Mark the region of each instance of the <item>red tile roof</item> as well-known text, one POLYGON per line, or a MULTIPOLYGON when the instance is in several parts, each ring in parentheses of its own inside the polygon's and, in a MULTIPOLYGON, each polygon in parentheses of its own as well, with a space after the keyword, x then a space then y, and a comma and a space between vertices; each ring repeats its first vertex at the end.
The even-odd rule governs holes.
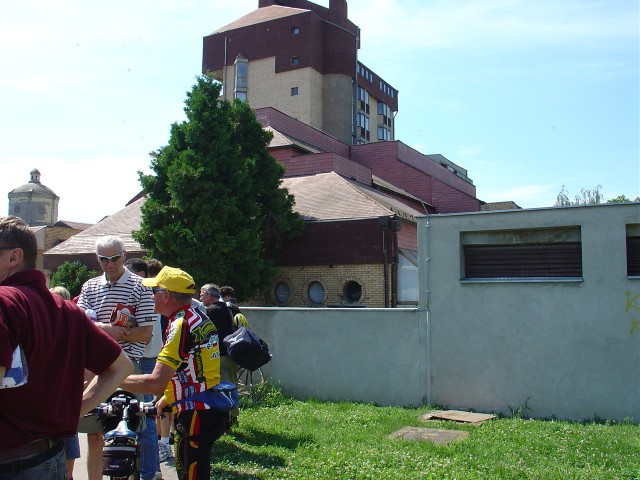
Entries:
POLYGON ((212 35, 218 33, 253 25, 303 13, 309 12, 309 10, 289 7, 277 6, 270 6, 266 7, 260 8, 221 28, 212 33, 212 35))

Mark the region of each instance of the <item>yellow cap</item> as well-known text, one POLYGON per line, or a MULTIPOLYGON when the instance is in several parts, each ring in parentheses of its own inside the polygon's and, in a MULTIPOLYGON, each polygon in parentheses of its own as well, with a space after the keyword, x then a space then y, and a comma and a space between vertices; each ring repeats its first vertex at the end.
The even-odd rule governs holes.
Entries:
POLYGON ((196 292, 195 283, 192 277, 187 273, 180 269, 167 266, 164 266, 160 271, 155 278, 144 278, 142 281, 143 285, 150 287, 159 287, 173 292, 182 293, 187 293, 192 294, 196 292))

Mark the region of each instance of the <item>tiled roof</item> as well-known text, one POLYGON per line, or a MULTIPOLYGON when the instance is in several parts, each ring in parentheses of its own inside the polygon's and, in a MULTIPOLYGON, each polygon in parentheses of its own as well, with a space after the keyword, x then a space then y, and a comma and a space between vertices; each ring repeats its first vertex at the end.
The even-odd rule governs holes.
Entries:
MULTIPOLYGON (((294 210, 308 221, 320 221, 363 218, 397 215, 403 218, 413 219, 421 213, 371 187, 355 181, 346 179, 334 172, 313 175, 284 178, 282 184, 295 198, 294 210)), ((95 252, 95 240, 102 235, 116 235, 124 239, 126 251, 131 252, 143 252, 141 245, 132 238, 131 232, 139 229, 141 218, 141 207, 147 197, 142 197, 128 205, 123 209, 105 218, 99 222, 47 251, 44 255, 77 255, 95 252)))
POLYGON ((257 9, 235 21, 213 32, 213 34, 219 33, 273 20, 303 13, 310 11, 308 10, 274 5, 257 9))
POLYGON ((331 220, 378 217, 397 214, 405 218, 411 218, 421 213, 372 188, 354 181, 348 180, 333 172, 299 177, 284 178, 282 185, 295 197, 295 203, 294 210, 308 220, 331 220))
POLYGON ((273 137, 268 147, 270 148, 285 147, 294 146, 299 148, 303 150, 308 153, 318 153, 322 151, 305 143, 295 139, 280 132, 269 126, 263 128, 264 130, 269 131, 273 133, 273 137))
POLYGON ((69 255, 91 253, 95 251, 95 242, 98 237, 105 235, 116 235, 122 238, 125 243, 125 249, 129 252, 138 252, 143 251, 141 245, 132 238, 131 232, 139 229, 141 218, 141 206, 147 197, 143 197, 130 204, 123 209, 105 218, 96 224, 73 236, 56 246, 46 252, 45 255, 69 255))
POLYGON ((488 202, 481 205, 481 211, 494 211, 507 210, 511 210, 522 209, 515 202, 511 201, 504 201, 500 202, 488 202))
POLYGON ((54 226, 67 227, 78 230, 84 230, 92 226, 94 224, 86 223, 68 221, 60 220, 53 225, 54 226))

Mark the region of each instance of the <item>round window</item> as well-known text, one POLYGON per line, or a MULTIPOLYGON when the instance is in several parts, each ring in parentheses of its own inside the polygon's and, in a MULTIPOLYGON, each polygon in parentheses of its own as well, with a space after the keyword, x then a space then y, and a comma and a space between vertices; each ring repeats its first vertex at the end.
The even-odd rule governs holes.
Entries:
POLYGON ((357 303, 361 299, 362 295, 362 287, 358 282, 354 281, 349 281, 344 285, 343 292, 344 298, 347 303, 357 303))
POLYGON ((290 286, 283 282, 279 282, 275 288, 275 298, 277 303, 284 304, 288 302, 290 298, 290 286))
POLYGON ((14 213, 16 214, 20 212, 20 206, 15 205, 17 206, 14 207, 14 213))
POLYGON ((308 289, 308 293, 309 299, 312 303, 316 304, 320 304, 324 300, 325 294, 325 289, 321 282, 314 281, 309 285, 308 289))

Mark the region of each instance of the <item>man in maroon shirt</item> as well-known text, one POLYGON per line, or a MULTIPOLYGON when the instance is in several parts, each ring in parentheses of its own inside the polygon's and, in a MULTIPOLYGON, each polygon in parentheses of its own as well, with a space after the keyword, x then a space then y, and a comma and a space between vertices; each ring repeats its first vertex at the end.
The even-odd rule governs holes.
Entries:
POLYGON ((73 303, 49 292, 44 274, 35 269, 37 246, 35 235, 19 217, 0 217, 0 479, 65 479, 66 473, 62 437, 71 437, 75 432, 79 417, 88 412, 111 394, 132 371, 132 365, 118 344, 90 321, 84 312, 73 303), (85 389, 83 385, 85 367, 98 375, 85 389))

